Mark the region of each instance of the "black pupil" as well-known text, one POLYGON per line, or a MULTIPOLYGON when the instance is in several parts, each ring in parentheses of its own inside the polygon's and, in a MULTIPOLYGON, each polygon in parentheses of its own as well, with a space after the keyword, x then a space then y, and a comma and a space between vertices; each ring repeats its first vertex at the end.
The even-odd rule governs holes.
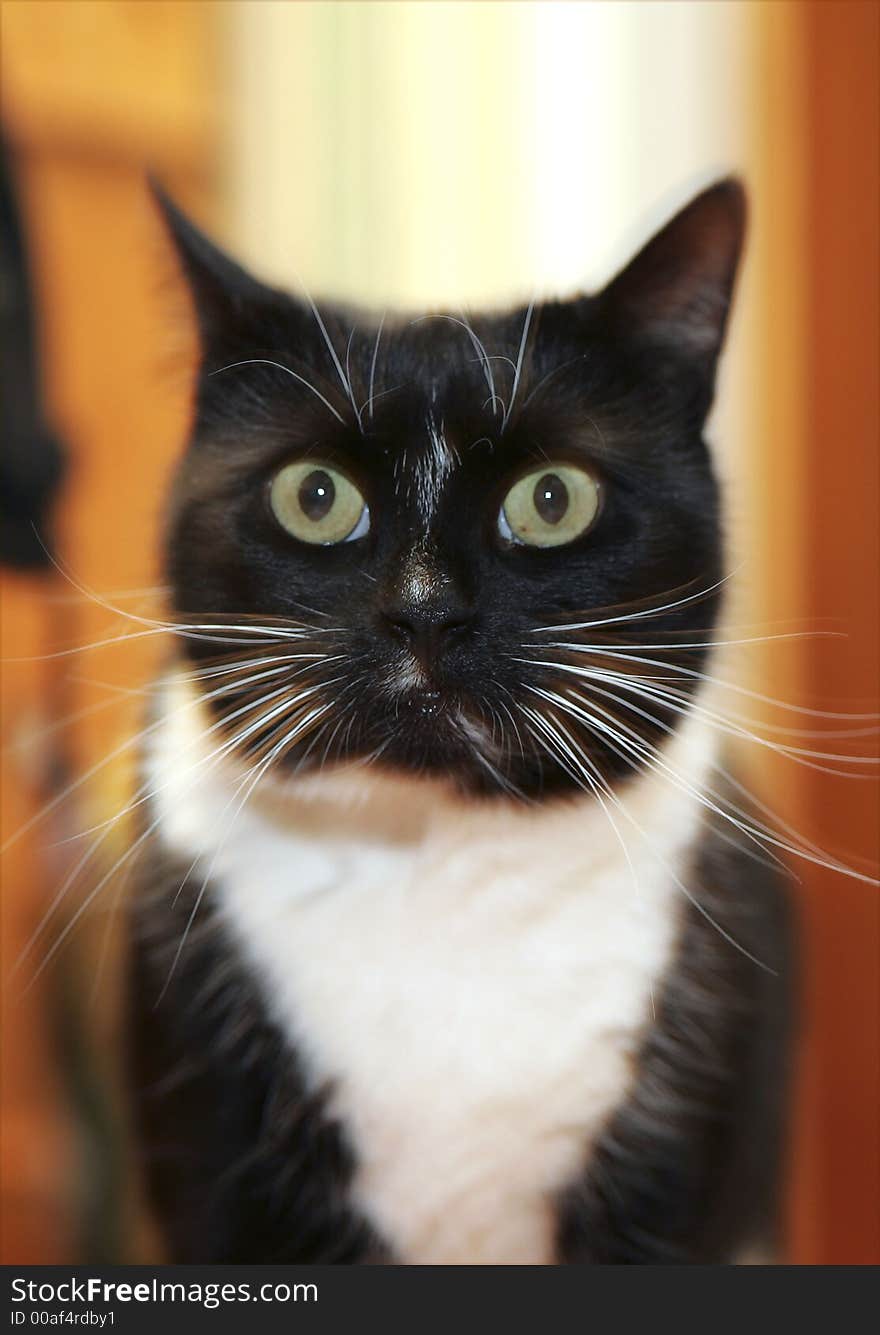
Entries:
POLYGON ((534 487, 533 500, 536 511, 543 521, 549 524, 558 524, 565 515, 569 507, 569 496, 567 487, 560 477, 549 472, 541 477, 534 487))
POLYGON ((315 470, 307 475, 300 486, 298 496, 300 507, 307 518, 316 522, 324 518, 329 512, 335 501, 336 489, 332 479, 328 473, 322 470, 315 470))

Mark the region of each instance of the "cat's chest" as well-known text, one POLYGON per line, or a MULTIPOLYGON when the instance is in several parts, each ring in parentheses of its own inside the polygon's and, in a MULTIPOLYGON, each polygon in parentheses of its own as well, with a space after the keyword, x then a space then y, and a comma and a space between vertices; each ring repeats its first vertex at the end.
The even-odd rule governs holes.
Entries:
POLYGON ((167 781, 162 793, 163 837, 177 852, 200 855, 233 938, 261 982, 270 1011, 298 1051, 315 1086, 330 1085, 330 1109, 340 1119, 355 1154, 354 1198, 403 1260, 419 1262, 546 1262, 553 1258, 553 1197, 580 1172, 596 1132, 627 1090, 639 1039, 651 1017, 652 996, 673 951, 680 898, 669 869, 680 861, 694 834, 692 815, 679 798, 658 792, 655 813, 643 793, 631 799, 640 823, 651 817, 646 844, 618 810, 615 827, 601 809, 585 801, 529 814, 489 807, 472 809, 396 784, 372 786, 366 800, 352 800, 357 778, 324 779, 298 806, 249 803, 237 812, 232 778, 215 770, 194 787, 167 781))

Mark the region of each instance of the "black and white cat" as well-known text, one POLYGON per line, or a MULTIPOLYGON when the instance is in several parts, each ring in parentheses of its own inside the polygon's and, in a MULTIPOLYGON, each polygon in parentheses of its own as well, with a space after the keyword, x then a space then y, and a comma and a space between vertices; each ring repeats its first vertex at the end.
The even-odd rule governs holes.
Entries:
POLYGON ((258 283, 215 249, 167 200, 160 200, 192 291, 203 345, 191 440, 174 485, 166 544, 180 652, 160 683, 143 765, 151 796, 133 918, 132 1071, 143 1166, 172 1260, 182 1262, 631 1263, 731 1261, 773 1240, 788 1032, 788 920, 781 878, 744 832, 737 781, 720 768, 709 659, 725 578, 718 490, 703 437, 745 224, 742 188, 728 180, 699 195, 599 295, 469 319, 460 314, 391 320, 300 301, 258 283))

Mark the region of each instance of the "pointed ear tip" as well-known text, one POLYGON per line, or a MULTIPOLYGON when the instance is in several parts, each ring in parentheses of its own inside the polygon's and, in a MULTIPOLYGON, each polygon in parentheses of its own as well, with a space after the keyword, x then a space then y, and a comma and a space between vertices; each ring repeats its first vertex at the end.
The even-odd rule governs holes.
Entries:
POLYGON ((724 177, 720 178, 707 188, 706 194, 717 193, 728 198, 733 202, 744 203, 746 198, 746 191, 745 186, 741 178, 733 173, 724 177))
POLYGON ((146 175, 145 182, 148 193, 166 225, 173 233, 178 230, 183 219, 182 213, 172 197, 163 185, 157 173, 149 170, 146 175))
POLYGON ((694 202, 698 206, 712 205, 740 235, 745 231, 748 213, 748 195, 744 184, 739 177, 731 175, 717 181, 698 196, 694 202))
POLYGON ((196 271, 207 271, 222 266, 231 266, 231 262, 217 248, 214 244, 189 217, 166 189, 155 172, 149 172, 146 179, 148 191, 164 225, 165 230, 185 270, 192 277, 196 271))

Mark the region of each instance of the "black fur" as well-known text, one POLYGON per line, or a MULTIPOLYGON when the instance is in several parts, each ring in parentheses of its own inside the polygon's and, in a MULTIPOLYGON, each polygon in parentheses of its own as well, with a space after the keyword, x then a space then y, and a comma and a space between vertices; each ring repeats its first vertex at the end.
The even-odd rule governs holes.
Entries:
MULTIPOLYGON (((349 401, 315 313, 304 303, 258 284, 219 253, 165 201, 165 207, 196 298, 205 351, 197 392, 193 438, 175 483, 168 539, 168 568, 176 610, 185 619, 259 618, 338 629, 317 635, 315 647, 341 653, 334 690, 348 704, 347 726, 286 748, 278 763, 294 767, 381 753, 381 763, 454 777, 465 788, 535 797, 576 787, 571 774, 543 747, 513 736, 504 709, 511 697, 533 703, 528 687, 552 684, 553 672, 524 665, 537 627, 695 596, 681 606, 632 625, 597 631, 594 640, 638 653, 640 644, 707 640, 716 616, 723 557, 716 484, 702 434, 743 231, 743 192, 729 181, 704 194, 665 229, 599 297, 540 305, 526 325, 527 310, 472 319, 470 333, 457 317, 387 320, 378 338, 376 317, 327 307, 319 315, 353 390, 349 401), (505 492, 524 470, 546 461, 582 463, 601 479, 603 502, 598 521, 583 537, 564 547, 539 549, 505 543, 496 522, 505 492), (270 480, 286 462, 304 457, 340 465, 358 482, 371 507, 371 530, 362 540, 321 548, 299 542, 280 527, 266 503, 270 480), (438 639, 431 661, 431 682, 406 694, 388 693, 400 660, 399 609, 407 599, 414 559, 422 577, 417 617, 433 624, 454 621, 457 633, 438 639), (431 448, 429 422, 433 414, 457 460, 427 534, 413 478, 431 448), (498 732, 492 773, 454 723, 457 710, 498 732), (504 427, 473 337, 481 340, 497 395, 510 415, 504 427), (513 371, 522 349, 522 371, 514 398, 513 371)), ((605 777, 621 778, 632 767, 590 731, 571 722, 571 729, 605 777)), ((207 636, 185 641, 187 653, 199 663, 217 657, 217 642, 207 636)), ((659 725, 638 722, 646 740, 657 743, 672 717, 658 704, 659 725)), ((699 669, 704 651, 688 648, 675 661, 699 669)))
POLYGON ((385 1247, 348 1203, 347 1188, 353 1165, 342 1129, 326 1116, 323 1094, 306 1090, 296 1057, 268 1016, 260 991, 215 917, 210 893, 204 897, 198 924, 172 971, 173 956, 201 887, 201 877, 186 878, 186 868, 168 861, 154 842, 140 866, 133 921, 129 1001, 130 1063, 137 1118, 137 1141, 143 1176, 170 1256, 175 1263, 364 1263, 386 1259, 385 1247))
MULTIPOLYGON (((287 645, 334 656, 290 678, 291 697, 306 683, 312 700, 333 702, 326 720, 277 752, 276 767, 300 771, 366 757, 400 772, 443 774, 466 792, 525 802, 554 801, 584 786, 583 775, 560 748, 515 721, 543 688, 564 692, 577 650, 553 642, 579 638, 642 681, 677 684, 675 703, 657 697, 640 714, 625 697, 615 707, 635 751, 565 713, 567 733, 599 784, 623 784, 677 725, 711 641, 724 566, 717 487, 703 438, 742 238, 745 205, 739 186, 726 181, 694 200, 600 295, 497 315, 389 320, 307 304, 259 284, 214 248, 165 198, 160 199, 194 295, 204 349, 190 445, 174 483, 166 559, 185 657, 194 669, 231 671, 213 707, 221 727, 250 716, 245 664, 258 653, 247 627, 262 626, 266 653, 287 645), (525 469, 545 463, 581 465, 600 480, 602 507, 590 531, 565 546, 537 549, 505 541, 496 523, 504 494, 525 469), (371 509, 367 535, 335 546, 310 546, 281 529, 267 501, 277 470, 303 457, 340 468, 358 484, 371 509), (451 463, 429 521, 417 481, 439 421, 451 463), (425 635, 425 677, 405 690, 388 691, 402 663, 401 627, 425 635), (574 621, 602 622, 584 632, 542 630, 574 621)), ((730 844, 730 827, 708 822, 688 883, 700 906, 683 911, 678 958, 657 989, 657 1009, 627 1096, 557 1208, 560 1263, 713 1261, 772 1232, 787 1044, 788 931, 779 880, 730 844)), ((307 1090, 298 1057, 273 1024, 260 986, 215 918, 210 884, 189 932, 195 890, 155 844, 135 901, 132 1024, 133 1085, 146 1178, 174 1261, 324 1261, 366 1263, 395 1259, 350 1202, 351 1149, 327 1112, 326 1093, 307 1090)), ((270 759, 296 712, 250 732, 241 749, 270 759)), ((555 726, 563 717, 543 703, 535 707, 555 726)))
POLYGON ((559 1244, 561 1259, 569 1263, 714 1264, 730 1261, 744 1246, 767 1257, 777 1256, 780 1242, 778 1212, 793 1005, 792 928, 784 875, 771 865, 760 865, 732 847, 723 820, 713 815, 694 858, 690 888, 699 905, 688 904, 676 959, 656 998, 656 1015, 640 1055, 636 1085, 595 1146, 583 1179, 560 1202, 559 1244))
MULTIPOLYGON (((745 1246, 773 1255, 779 1240, 777 1215, 792 1014, 791 926, 782 876, 735 851, 715 818, 696 852, 692 889, 701 906, 685 905, 677 959, 656 990, 656 1016, 639 1057, 633 1088, 591 1152, 583 1175, 558 1202, 558 1264, 706 1264, 730 1261, 745 1246)), ((189 880, 178 894, 186 869, 167 861, 154 845, 141 871, 133 938, 129 1025, 141 1169, 172 1260, 178 1263, 264 1262, 378 1264, 397 1259, 347 1196, 353 1161, 343 1130, 325 1112, 325 1092, 309 1093, 302 1082, 297 1055, 269 1019, 261 990, 213 914, 210 887, 198 926, 172 973, 171 960, 202 883, 189 880)))

